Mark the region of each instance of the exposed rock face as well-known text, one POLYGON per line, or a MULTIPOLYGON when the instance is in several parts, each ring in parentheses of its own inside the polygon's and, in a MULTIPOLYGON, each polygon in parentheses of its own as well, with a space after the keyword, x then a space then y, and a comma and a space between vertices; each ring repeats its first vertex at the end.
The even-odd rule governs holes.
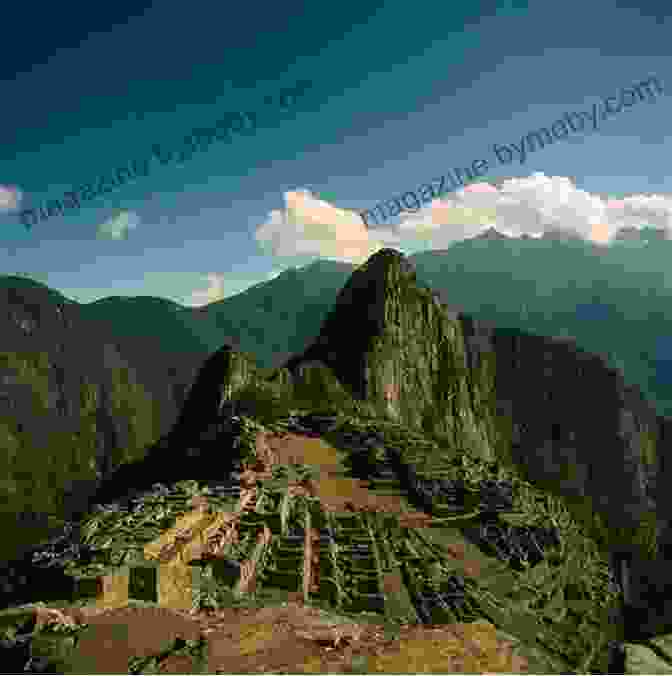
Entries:
POLYGON ((198 434, 205 433, 220 421, 223 415, 233 411, 224 410, 238 391, 250 383, 258 380, 257 367, 252 356, 235 350, 228 344, 223 346, 207 358, 201 367, 195 380, 187 395, 183 406, 176 423, 170 433, 171 441, 174 445, 186 444, 198 434))
MULTIPOLYGON (((290 377, 289 383, 280 374, 278 378, 279 384, 283 383, 285 387, 289 385, 290 391, 295 400, 306 403, 306 407, 314 409, 330 405, 340 409, 353 400, 348 390, 338 381, 331 369, 321 361, 306 361, 301 363, 290 377)), ((287 369, 278 369, 279 374, 287 373, 287 369)))
POLYGON ((532 478, 556 486, 565 495, 592 498, 596 506, 622 523, 637 523, 641 514, 657 504, 656 478, 660 471, 656 450, 659 422, 654 409, 643 400, 637 387, 627 387, 617 371, 608 367, 601 358, 579 349, 571 341, 557 340, 515 331, 476 327, 472 320, 462 315, 461 322, 469 345, 468 352, 471 358, 483 351, 495 355, 496 372, 495 389, 498 408, 510 414, 513 423, 511 445, 512 459, 532 478), (480 346, 475 345, 474 338, 477 334, 480 346))
POLYGON ((417 286, 413 268, 399 252, 384 248, 352 274, 313 344, 302 354, 291 358, 286 366, 294 374, 308 361, 322 360, 357 399, 371 402, 378 412, 446 438, 456 447, 479 453, 483 458, 513 461, 531 480, 541 482, 568 496, 591 497, 595 506, 624 525, 637 524, 642 513, 656 505, 662 523, 671 513, 669 500, 661 499, 660 450, 661 422, 636 388, 627 387, 617 371, 609 368, 600 358, 578 349, 572 341, 550 339, 521 332, 499 330, 461 314, 452 318, 432 293, 417 286))
POLYGON ((470 375, 464 337, 460 321, 451 319, 433 293, 416 285, 414 270, 408 261, 396 251, 384 249, 373 256, 353 274, 339 296, 317 339, 304 354, 291 358, 287 365, 290 371, 297 372, 302 363, 313 359, 324 362, 357 399, 370 401, 379 413, 390 415, 399 421, 447 436, 457 446, 476 450, 484 457, 495 458, 495 450, 506 440, 495 421, 496 413, 492 400, 494 372, 487 354, 472 365, 477 376, 470 375))

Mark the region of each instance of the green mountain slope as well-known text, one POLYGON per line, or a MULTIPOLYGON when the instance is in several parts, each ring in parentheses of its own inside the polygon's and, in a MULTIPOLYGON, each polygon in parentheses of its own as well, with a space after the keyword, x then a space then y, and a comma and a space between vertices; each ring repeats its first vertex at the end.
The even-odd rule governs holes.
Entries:
POLYGON ((320 260, 302 268, 287 270, 274 279, 257 285, 237 295, 208 305, 196 312, 210 326, 214 326, 218 329, 216 346, 212 343, 213 350, 218 348, 226 341, 219 338, 222 334, 234 338, 233 342, 244 351, 254 353, 259 365, 266 368, 279 365, 292 354, 301 351, 318 332, 338 293, 347 280, 355 266, 332 261, 320 260))
POLYGON ((419 279, 433 289, 442 291, 445 300, 478 319, 490 321, 501 327, 517 328, 540 335, 571 337, 584 349, 606 357, 611 365, 619 368, 630 382, 637 384, 663 415, 672 413, 672 277, 669 264, 672 242, 664 241, 642 248, 632 249, 616 245, 607 249, 578 241, 526 240, 463 241, 444 251, 422 253, 409 257, 416 267, 419 279))
MULTIPOLYGON (((606 357, 611 365, 621 369, 630 382, 637 384, 662 414, 672 414, 672 270, 669 264, 672 242, 658 239, 645 246, 632 247, 628 241, 606 248, 571 239, 516 239, 495 237, 462 241, 443 251, 422 252, 408 257, 417 269, 418 280, 438 293, 443 301, 478 319, 538 334, 574 338, 582 348, 606 357)), ((146 297, 130 298, 113 297, 81 306, 84 315, 108 325, 117 335, 152 339, 158 335, 165 350, 206 356, 227 342, 255 355, 260 367, 280 366, 290 355, 302 351, 314 337, 355 266, 325 260, 297 269, 291 269, 232 297, 193 310, 162 299, 146 297)), ((32 282, 16 277, 12 284, 32 282)))
POLYGON ((43 283, 27 276, 19 275, 0 275, 0 289, 12 289, 18 292, 25 290, 39 290, 49 298, 53 303, 70 304, 77 304, 76 301, 67 298, 62 294, 43 283))
POLYGON ((153 297, 116 297, 112 296, 81 306, 83 317, 105 324, 120 337, 141 338, 155 338, 165 352, 207 352, 210 346, 206 338, 200 335, 194 328, 199 325, 193 322, 191 310, 169 300, 153 297))
MULTIPOLYGON (((148 342, 111 332, 109 325, 86 317, 82 306, 39 283, 19 277, 0 277, 0 522, 3 537, 0 543, 0 561, 38 540, 74 511, 81 511, 100 480, 122 463, 140 458, 148 447, 171 429, 192 378, 206 351, 196 354, 163 352, 160 339, 148 342)), ((116 324, 132 325, 128 320, 116 324)))

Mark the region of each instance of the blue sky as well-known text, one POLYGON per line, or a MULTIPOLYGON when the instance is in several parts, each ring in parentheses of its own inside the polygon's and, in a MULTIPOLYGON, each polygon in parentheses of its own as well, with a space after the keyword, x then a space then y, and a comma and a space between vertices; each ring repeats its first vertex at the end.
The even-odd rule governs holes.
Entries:
POLYGON ((358 262, 384 244, 408 252, 442 247, 491 223, 502 229, 537 232, 560 224, 604 243, 617 225, 672 227, 672 194, 667 137, 672 112, 671 21, 657 3, 614 0, 456 3, 437 2, 273 3, 241 7, 195 0, 188 4, 132 1, 84 11, 78 3, 49 6, 28 0, 3 11, 5 54, 0 69, 4 131, 0 161, 0 273, 27 273, 83 303, 112 295, 154 295, 192 306, 232 295, 287 268, 323 256, 358 262), (519 144, 527 133, 550 125, 569 111, 583 111, 651 76, 657 77, 665 93, 622 109, 600 123, 599 130, 573 134, 502 166, 494 162, 493 145, 519 144), (484 157, 491 159, 486 178, 521 177, 504 188, 459 192, 367 231, 358 213, 484 157), (65 213, 24 228, 17 211, 37 207, 134 161, 149 160, 148 173, 65 213), (182 163, 172 161, 163 166, 152 155, 152 144, 177 150, 192 128, 211 126, 230 112, 259 111, 256 131, 216 142, 182 163), (263 101, 299 81, 312 83, 284 112, 263 101))

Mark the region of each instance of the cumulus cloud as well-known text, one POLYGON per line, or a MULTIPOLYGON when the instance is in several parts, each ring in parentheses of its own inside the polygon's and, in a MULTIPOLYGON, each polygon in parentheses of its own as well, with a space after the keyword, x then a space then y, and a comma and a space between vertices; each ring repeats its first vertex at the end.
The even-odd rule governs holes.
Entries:
POLYGON ((311 256, 334 259, 357 264, 366 260, 374 253, 385 246, 393 246, 399 242, 399 236, 392 230, 369 230, 357 212, 337 207, 312 195, 309 190, 298 190, 284 193, 285 209, 271 211, 266 221, 257 227, 255 237, 260 246, 272 255, 280 257, 311 256))
POLYGON ((18 211, 22 198, 22 193, 17 186, 0 185, 0 213, 18 211))
POLYGON ((199 307, 217 301, 222 300, 226 297, 224 287, 225 275, 218 273, 208 273, 206 277, 207 281, 207 288, 196 290, 191 294, 190 301, 190 305, 194 307, 199 307))
POLYGON ((497 188, 486 183, 471 185, 448 198, 436 199, 416 213, 409 215, 405 213, 398 227, 402 239, 426 239, 431 242, 434 248, 443 248, 453 241, 460 240, 477 235, 482 230, 494 226, 497 215, 495 207, 497 188))
POLYGON ((135 229, 140 222, 140 218, 137 213, 129 211, 120 211, 114 216, 106 221, 98 227, 97 234, 98 238, 118 240, 127 239, 131 229, 135 229))
POLYGON ((576 236, 601 245, 609 245, 620 229, 649 227, 672 230, 672 195, 634 195, 617 199, 605 197, 577 188, 572 179, 537 172, 527 177, 502 179, 472 184, 423 206, 419 211, 402 213, 398 224, 368 228, 357 211, 337 207, 305 190, 284 193, 285 208, 271 211, 265 222, 256 228, 256 240, 263 249, 277 257, 313 256, 360 264, 381 248, 394 247, 405 253, 426 249, 444 249, 454 242, 474 237, 491 228, 512 237, 524 235, 535 237, 558 232, 576 236))
POLYGON ((495 185, 488 183, 472 184, 454 193, 449 197, 436 199, 416 213, 402 215, 398 228, 402 238, 429 239, 432 248, 444 248, 452 242, 472 237, 491 227, 510 236, 530 235, 535 236, 554 231, 566 231, 598 244, 609 244, 620 228, 631 227, 639 229, 648 226, 672 231, 672 197, 661 195, 634 195, 620 199, 605 198, 577 188, 569 177, 550 176, 537 172, 528 177, 506 179, 495 185))

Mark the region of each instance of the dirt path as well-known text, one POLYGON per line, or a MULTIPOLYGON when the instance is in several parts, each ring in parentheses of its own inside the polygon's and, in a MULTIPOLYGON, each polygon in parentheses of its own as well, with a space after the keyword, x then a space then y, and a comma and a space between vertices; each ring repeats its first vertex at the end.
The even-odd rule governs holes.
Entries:
POLYGON ((87 608, 71 610, 66 619, 43 613, 42 621, 85 622, 89 625, 81 634, 71 673, 128 673, 129 658, 148 658, 164 651, 178 638, 192 641, 207 640, 203 663, 190 656, 169 654, 160 659, 156 673, 200 673, 205 661, 206 673, 351 673, 353 666, 377 673, 527 673, 526 660, 514 654, 514 644, 497 635, 495 628, 487 622, 428 627, 407 625, 400 627, 396 635, 387 634, 384 625, 371 623, 360 624, 301 604, 289 603, 283 606, 251 610, 227 608, 210 613, 182 612, 164 608, 124 608, 102 611, 87 608))
POLYGON ((400 523, 401 527, 421 527, 428 524, 431 518, 428 514, 406 508, 400 496, 392 495, 377 495, 369 490, 369 482, 343 476, 345 469, 340 461, 340 456, 338 451, 321 438, 309 437, 291 433, 284 434, 259 434, 256 456, 264 459, 264 466, 268 472, 274 464, 303 464, 319 466, 320 470, 318 479, 308 481, 303 484, 308 493, 319 498, 323 509, 330 512, 363 511, 394 513, 401 516, 400 523))

